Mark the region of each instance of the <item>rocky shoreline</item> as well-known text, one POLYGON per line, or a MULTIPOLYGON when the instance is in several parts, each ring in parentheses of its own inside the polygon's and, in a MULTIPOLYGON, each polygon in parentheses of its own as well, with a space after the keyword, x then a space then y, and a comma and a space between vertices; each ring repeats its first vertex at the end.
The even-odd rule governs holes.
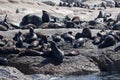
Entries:
MULTIPOLYGON (((119 8, 115 6, 115 1, 111 0, 111 2, 104 0, 107 3, 105 9, 103 9, 97 5, 96 6, 98 7, 90 8, 94 6, 89 5, 89 1, 84 2, 85 5, 81 8, 77 4, 72 7, 68 5, 50 6, 40 2, 36 2, 33 0, 28 1, 20 0, 22 1, 16 0, 6 0, 4 1, 0 0, 0 20, 1 18, 0 25, 0 79, 13 80, 34 80, 34 75, 40 74, 40 79, 43 80, 50 78, 53 76, 66 75, 64 76, 79 75, 85 75, 95 73, 106 72, 110 73, 114 72, 116 73, 120 73, 120 42, 119 44, 120 38, 120 17, 119 8), (12 9, 5 5, 11 5, 12 9), (96 8, 101 8, 97 11, 96 8), (112 4, 112 9, 111 7, 112 4)), ((101 0, 100 3, 101 6, 101 0)))

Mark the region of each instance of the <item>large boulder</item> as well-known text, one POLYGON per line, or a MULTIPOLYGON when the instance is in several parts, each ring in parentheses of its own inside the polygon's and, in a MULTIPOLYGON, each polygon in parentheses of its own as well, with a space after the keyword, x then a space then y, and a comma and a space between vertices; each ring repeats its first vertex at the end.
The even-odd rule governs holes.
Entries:
POLYGON ((33 55, 33 57, 29 56, 20 57, 18 58, 14 58, 10 59, 9 65, 12 66, 16 67, 17 68, 21 71, 26 74, 34 74, 38 73, 41 74, 45 74, 56 75, 54 74, 60 75, 58 74, 65 75, 71 75, 75 74, 73 75, 82 74, 87 74, 95 72, 99 72, 99 69, 98 68, 94 63, 90 62, 88 58, 82 55, 77 55, 79 56, 67 57, 66 55, 63 61, 64 62, 58 65, 55 61, 54 61, 50 58, 45 58, 38 56, 34 57, 33 55))

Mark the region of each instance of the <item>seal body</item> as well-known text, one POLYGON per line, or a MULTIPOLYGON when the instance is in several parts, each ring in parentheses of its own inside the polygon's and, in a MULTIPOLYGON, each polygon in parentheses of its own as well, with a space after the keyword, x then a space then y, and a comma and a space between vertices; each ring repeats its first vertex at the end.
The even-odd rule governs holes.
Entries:
POLYGON ((43 10, 42 13, 43 13, 42 17, 42 21, 43 23, 48 22, 50 21, 48 12, 43 10))
POLYGON ((108 47, 113 46, 116 42, 115 38, 111 35, 107 35, 103 41, 98 45, 98 48, 104 48, 108 47))
POLYGON ((30 24, 32 24, 38 27, 39 26, 40 26, 42 22, 40 17, 35 15, 29 14, 27 15, 25 15, 19 25, 20 25, 20 28, 22 28, 27 25, 30 24))
POLYGON ((82 38, 80 38, 76 40, 73 45, 74 48, 78 48, 85 45, 86 39, 82 38))
POLYGON ((29 45, 31 43, 38 38, 32 27, 29 29, 29 32, 26 37, 25 39, 25 43, 26 41, 29 45))
POLYGON ((17 38, 16 47, 18 48, 22 48, 23 46, 23 41, 22 34, 23 33, 19 32, 17 38))
POLYGON ((68 42, 73 43, 73 42, 75 39, 75 38, 72 34, 71 32, 67 32, 69 33, 65 33, 60 36, 64 39, 64 41, 68 42))
POLYGON ((58 48, 55 42, 54 41, 50 41, 50 44, 53 55, 54 59, 60 63, 63 62, 64 56, 64 52, 58 48))

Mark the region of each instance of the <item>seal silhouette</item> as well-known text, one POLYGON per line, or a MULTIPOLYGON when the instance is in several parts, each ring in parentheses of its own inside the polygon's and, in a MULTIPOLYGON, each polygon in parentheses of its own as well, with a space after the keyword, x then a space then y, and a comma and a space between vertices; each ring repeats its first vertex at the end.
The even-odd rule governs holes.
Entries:
POLYGON ((17 48, 22 48, 23 47, 23 43, 22 32, 19 31, 18 33, 16 45, 17 48))
POLYGON ((98 18, 103 18, 103 16, 102 11, 100 11, 97 17, 98 18))
POLYGON ((48 12, 44 10, 41 12, 43 13, 42 17, 42 21, 43 23, 48 22, 50 21, 48 12))
POLYGON ((58 48, 55 42, 53 41, 48 41, 50 42, 51 50, 53 54, 54 59, 59 63, 62 63, 64 58, 64 52, 58 48))
POLYGON ((38 38, 38 37, 34 31, 35 30, 31 27, 30 26, 29 32, 26 36, 25 39, 25 43, 26 41, 29 45, 31 43, 38 38))

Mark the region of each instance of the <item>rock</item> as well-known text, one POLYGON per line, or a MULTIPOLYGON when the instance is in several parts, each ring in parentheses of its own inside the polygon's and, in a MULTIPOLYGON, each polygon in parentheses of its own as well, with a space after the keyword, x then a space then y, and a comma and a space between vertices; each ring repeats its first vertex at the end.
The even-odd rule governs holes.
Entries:
POLYGON ((60 0, 38 0, 42 2, 47 2, 49 5, 48 1, 49 2, 56 4, 60 4, 58 3, 62 1, 60 0))
POLYGON ((91 0, 87 0, 83 2, 83 4, 91 6, 97 5, 95 6, 101 6, 101 4, 102 2, 106 4, 107 7, 115 7, 115 3, 114 0, 97 0, 95 1, 91 0))
POLYGON ((55 3, 51 1, 45 1, 41 2, 51 6, 55 6, 55 3))
POLYGON ((0 66, 0 79, 3 80, 32 80, 29 76, 25 76, 25 75, 15 68, 6 66, 7 67, 3 66, 0 66))
POLYGON ((120 72, 120 68, 119 70, 120 66, 118 65, 120 62, 120 56, 119 52, 115 52, 111 49, 114 49, 112 47, 110 48, 108 48, 100 51, 100 53, 97 53, 101 55, 94 56, 92 56, 90 57, 94 60, 93 61, 97 62, 96 63, 99 67, 101 71, 111 72, 115 71, 116 72, 120 72), (103 54, 101 54, 101 53, 102 53, 103 54))
POLYGON ((16 67, 18 69, 22 72, 26 74, 35 74, 39 73, 41 74, 45 74, 56 75, 54 74, 60 75, 58 74, 67 75, 72 75, 83 74, 87 74, 95 72, 99 72, 99 70, 97 66, 93 63, 88 60, 90 59, 87 59, 87 57, 81 55, 77 55, 79 56, 67 57, 67 56, 64 58, 63 63, 59 64, 61 65, 56 65, 54 61, 50 58, 43 58, 39 56, 33 57, 26 56, 18 58, 14 58, 10 59, 9 65, 12 66, 16 67))

